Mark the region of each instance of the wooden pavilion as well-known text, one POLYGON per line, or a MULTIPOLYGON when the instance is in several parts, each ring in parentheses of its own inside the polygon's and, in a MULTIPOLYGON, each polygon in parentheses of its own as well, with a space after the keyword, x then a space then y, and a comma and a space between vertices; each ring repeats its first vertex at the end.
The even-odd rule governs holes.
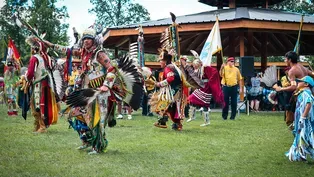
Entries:
MULTIPOLYGON (((204 12, 177 17, 176 21, 181 27, 179 30, 181 50, 181 54, 187 55, 191 55, 189 51, 192 49, 200 52, 216 20, 216 15, 218 15, 224 56, 235 56, 239 57, 246 56, 257 56, 261 57, 261 67, 263 71, 267 66, 267 56, 282 56, 288 51, 293 50, 298 37, 301 18, 301 14, 268 9, 268 7, 284 0, 199 0, 199 2, 209 5, 217 7, 217 10, 204 12), (225 9, 222 7, 230 7, 225 9)), ((171 18, 162 19, 144 22, 139 24, 134 24, 107 28, 104 34, 104 40, 103 47, 115 49, 116 53, 120 50, 128 50, 130 42, 136 42, 138 32, 135 29, 141 24, 144 30, 145 46, 145 52, 157 54, 157 50, 160 46, 159 40, 162 32, 171 24, 171 18)), ((301 46, 300 55, 314 55, 314 16, 305 15, 303 25, 301 41, 301 46)), ((217 55, 217 67, 219 68, 222 63, 221 55, 217 55)))

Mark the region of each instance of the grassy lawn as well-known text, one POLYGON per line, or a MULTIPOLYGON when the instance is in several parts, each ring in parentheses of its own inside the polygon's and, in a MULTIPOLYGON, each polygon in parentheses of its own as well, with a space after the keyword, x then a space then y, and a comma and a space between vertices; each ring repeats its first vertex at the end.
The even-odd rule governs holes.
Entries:
POLYGON ((292 143, 293 137, 286 127, 281 114, 264 113, 254 114, 247 116, 243 114, 234 121, 223 121, 218 113, 211 113, 211 125, 207 127, 200 127, 202 120, 199 114, 196 121, 189 123, 184 123, 183 132, 176 132, 169 129, 159 129, 152 126, 156 118, 140 116, 140 112, 135 113, 132 120, 119 120, 116 127, 107 129, 109 144, 107 153, 97 155, 87 155, 86 151, 74 150, 81 144, 77 134, 74 130, 68 128, 68 124, 63 117, 59 120, 58 124, 51 126, 46 134, 33 134, 33 117, 29 116, 26 121, 21 117, 7 117, 5 106, 0 105, 0 177, 13 176, 115 176, 241 176, 310 176, 314 174, 313 161, 305 162, 290 162, 284 155, 292 143))

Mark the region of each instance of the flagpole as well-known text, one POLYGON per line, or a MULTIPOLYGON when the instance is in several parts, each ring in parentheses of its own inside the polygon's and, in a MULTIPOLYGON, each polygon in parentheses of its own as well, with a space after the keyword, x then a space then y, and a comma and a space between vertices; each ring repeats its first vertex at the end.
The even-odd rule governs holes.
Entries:
MULTIPOLYGON (((221 49, 220 54, 221 52, 222 62, 223 63, 224 63, 223 58, 223 49, 221 49)), ((219 25, 219 21, 218 14, 216 14, 216 23, 217 21, 219 25)), ((217 61, 216 62, 217 64, 217 61)))
POLYGON ((300 24, 298 35, 298 38, 295 46, 294 51, 295 52, 299 55, 300 47, 300 41, 302 29, 303 28, 304 14, 302 14, 300 24))

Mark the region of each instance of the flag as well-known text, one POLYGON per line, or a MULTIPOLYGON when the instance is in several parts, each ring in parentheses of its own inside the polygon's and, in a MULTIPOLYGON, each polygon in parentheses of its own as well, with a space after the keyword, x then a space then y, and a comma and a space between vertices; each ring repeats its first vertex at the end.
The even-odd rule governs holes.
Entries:
POLYGON ((302 18, 301 18, 299 30, 298 37, 296 44, 294 48, 294 52, 296 52, 299 56, 300 48, 300 41, 301 33, 303 25, 304 15, 302 15, 302 18))
POLYGON ((203 66, 211 66, 212 56, 213 55, 222 50, 221 38, 220 33, 219 24, 218 17, 206 41, 200 54, 200 58, 203 64, 203 66))
POLYGON ((10 37, 9 40, 8 45, 7 58, 13 58, 19 62, 20 58, 19 52, 18 51, 14 43, 10 37))

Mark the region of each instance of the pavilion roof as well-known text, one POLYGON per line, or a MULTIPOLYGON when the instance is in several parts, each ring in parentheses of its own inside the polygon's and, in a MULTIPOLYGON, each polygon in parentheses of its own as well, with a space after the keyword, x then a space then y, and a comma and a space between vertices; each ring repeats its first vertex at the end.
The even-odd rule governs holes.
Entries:
MULTIPOLYGON (((238 8, 225 9, 221 9, 193 14, 186 15, 177 17, 176 22, 179 24, 188 24, 205 23, 212 22, 216 21, 216 13, 218 16, 220 21, 230 21, 242 19, 255 20, 265 21, 288 22, 300 22, 301 18, 301 14, 283 11, 259 8, 237 7, 238 8)), ((162 26, 166 26, 172 23, 170 16, 167 18, 143 22, 142 23, 126 25, 107 28, 110 29, 116 29, 135 28, 142 24, 143 27, 162 26)), ((314 24, 314 15, 304 15, 304 23, 310 23, 314 24)))
MULTIPOLYGON (((200 52, 216 20, 216 14, 218 14, 221 37, 224 55, 228 56, 240 56, 239 49, 241 36, 244 36, 245 54, 250 51, 251 55, 260 56, 264 47, 263 41, 267 40, 267 56, 282 56, 288 51, 293 49, 297 39, 301 18, 301 14, 276 10, 258 8, 242 7, 227 9, 221 9, 182 16, 177 16, 176 22, 181 26, 179 29, 181 55, 189 55, 191 49, 200 52), (230 43, 234 38, 234 43, 230 43), (269 37, 266 40, 265 35, 269 37)), ((170 17, 164 19, 154 20, 140 23, 107 28, 104 34, 104 41, 103 46, 107 48, 118 48, 121 50, 129 50, 129 42, 135 42, 139 32, 135 30, 141 24, 144 30, 145 46, 145 53, 158 53, 158 48, 160 48, 160 35, 172 22, 170 17)), ((300 53, 303 55, 314 55, 314 16, 310 15, 304 15, 304 23, 302 31, 301 44, 301 49, 300 53)))
MULTIPOLYGON (((236 0, 236 6, 238 7, 240 6, 244 7, 253 6, 263 6, 261 5, 265 4, 265 0, 236 0)), ((231 0, 198 0, 199 2, 212 6, 218 6, 220 4, 226 7, 230 6, 229 5, 229 1, 231 0)), ((285 0, 268 0, 268 5, 273 5, 281 2, 285 0)))

